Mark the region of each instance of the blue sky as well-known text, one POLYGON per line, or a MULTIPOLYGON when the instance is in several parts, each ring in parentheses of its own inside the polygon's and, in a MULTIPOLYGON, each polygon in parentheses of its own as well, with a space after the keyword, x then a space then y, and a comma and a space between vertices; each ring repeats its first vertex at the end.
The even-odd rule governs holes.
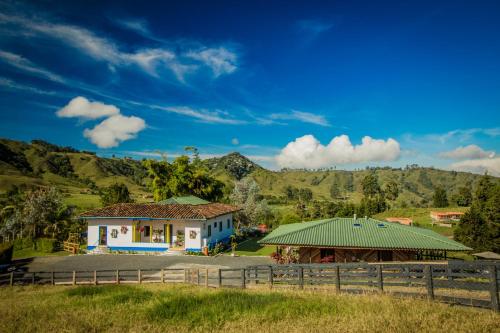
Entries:
POLYGON ((102 155, 154 157, 163 152, 172 157, 183 152, 184 146, 197 146, 206 157, 238 151, 269 168, 292 167, 349 169, 379 165, 401 166, 414 163, 441 168, 500 174, 500 44, 500 2, 496 1, 331 1, 327 2, 295 1, 178 1, 158 2, 44 1, 30 2, 0 1, 0 136, 28 141, 36 138, 97 152, 102 155))

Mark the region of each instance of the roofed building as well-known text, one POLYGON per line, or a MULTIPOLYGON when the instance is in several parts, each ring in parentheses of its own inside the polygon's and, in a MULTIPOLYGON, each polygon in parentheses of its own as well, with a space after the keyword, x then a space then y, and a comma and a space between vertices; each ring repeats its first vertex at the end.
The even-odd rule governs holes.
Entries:
POLYGON ((451 221, 454 222, 459 221, 464 214, 463 212, 452 212, 454 211, 446 212, 442 212, 430 211, 430 216, 433 222, 447 222, 451 221))
POLYGON ((282 225, 262 239, 259 243, 265 245, 275 245, 279 248, 290 247, 298 249, 299 263, 340 262, 349 262, 364 261, 368 262, 381 261, 407 261, 421 259, 425 257, 432 258, 445 257, 447 251, 467 251, 472 249, 427 229, 393 223, 384 222, 369 218, 333 218, 323 220, 282 225))
POLYGON ((117 251, 135 251, 139 252, 176 250, 201 251, 204 246, 210 247, 219 242, 227 242, 234 232, 233 223, 233 213, 239 210, 237 206, 219 203, 212 203, 193 196, 187 197, 174 197, 159 203, 122 203, 86 212, 79 216, 88 222, 88 243, 87 248, 91 250, 101 247, 117 251))

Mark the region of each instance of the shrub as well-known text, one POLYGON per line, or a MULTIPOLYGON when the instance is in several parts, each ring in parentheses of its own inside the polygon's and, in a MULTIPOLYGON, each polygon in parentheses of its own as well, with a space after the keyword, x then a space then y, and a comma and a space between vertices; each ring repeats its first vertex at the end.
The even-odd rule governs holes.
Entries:
POLYGON ((36 240, 36 249, 41 252, 47 253, 51 253, 56 251, 57 249, 57 240, 55 239, 44 238, 40 238, 36 240))
POLYGON ((11 262, 13 253, 14 245, 13 243, 2 243, 4 244, 0 244, 0 264, 8 264, 11 262))
POLYGON ((16 250, 29 249, 27 248, 33 249, 34 247, 33 240, 30 238, 19 238, 14 241, 14 249, 16 250))

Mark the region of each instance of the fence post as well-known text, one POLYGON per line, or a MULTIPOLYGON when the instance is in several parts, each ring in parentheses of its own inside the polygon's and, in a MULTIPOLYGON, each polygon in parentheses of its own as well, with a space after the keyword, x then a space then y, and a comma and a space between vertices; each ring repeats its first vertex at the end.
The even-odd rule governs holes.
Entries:
POLYGON ((304 273, 303 268, 301 265, 298 270, 299 287, 301 289, 305 288, 304 287, 304 273))
POLYGON ((492 310, 499 311, 500 309, 499 305, 498 290, 498 284, 497 279, 498 277, 497 272, 498 274, 497 269, 495 265, 492 265, 490 269, 490 285, 491 305, 492 310))
POLYGON ((209 274, 208 268, 206 268, 205 271, 205 287, 207 287, 208 289, 209 283, 209 278, 208 274, 209 274))
POLYGON ((76 285, 76 271, 73 271, 72 274, 72 285, 76 285))
POLYGON ((430 265, 426 265, 424 268, 424 273, 426 280, 427 295, 429 299, 434 299, 433 279, 432 274, 432 266, 430 265))
POLYGON ((219 288, 222 286, 222 278, 221 269, 219 268, 217 272, 218 275, 217 276, 218 281, 217 284, 219 288))
POLYGON ((197 285, 200 285, 200 270, 198 267, 197 272, 197 285))
POLYGON ((380 264, 378 265, 377 266, 377 274, 378 290, 381 292, 383 292, 383 280, 382 265, 380 264))
POLYGON ((268 278, 269 288, 272 289, 273 283, 273 267, 271 266, 269 266, 269 276, 268 278))
POLYGON ((164 273, 165 273, 163 268, 162 270, 161 268, 161 283, 165 283, 165 277, 164 273))
POLYGON ((51 273, 51 285, 55 285, 55 275, 53 270, 51 273))
POLYGON ((185 267, 184 269, 184 283, 187 283, 188 279, 188 271, 185 267))
POLYGON ((35 276, 36 272, 33 272, 32 275, 32 283, 34 286, 35 282, 35 276))
POLYGON ((13 286, 14 282, 14 272, 11 272, 10 275, 10 283, 9 281, 10 286, 13 286))
POLYGON ((244 290, 246 287, 246 270, 247 269, 243 268, 241 270, 241 286, 244 290))
POLYGON ((340 293, 341 289, 340 278, 340 269, 339 265, 336 265, 335 268, 335 274, 336 292, 339 293, 340 293))
POLYGON ((138 276, 138 283, 141 284, 142 282, 142 278, 141 269, 138 269, 138 274, 137 272, 138 276))
POLYGON ((97 272, 98 271, 94 270, 94 285, 97 285, 98 284, 97 279, 97 272))
POLYGON ((120 270, 116 270, 116 284, 120 284, 119 271, 120 270))

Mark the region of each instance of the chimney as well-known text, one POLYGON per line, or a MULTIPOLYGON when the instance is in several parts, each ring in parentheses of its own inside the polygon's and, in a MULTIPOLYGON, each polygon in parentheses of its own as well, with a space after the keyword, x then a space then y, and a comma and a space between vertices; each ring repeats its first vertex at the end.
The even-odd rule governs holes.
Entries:
POLYGON ((356 215, 355 213, 353 218, 354 222, 356 222, 356 215))

